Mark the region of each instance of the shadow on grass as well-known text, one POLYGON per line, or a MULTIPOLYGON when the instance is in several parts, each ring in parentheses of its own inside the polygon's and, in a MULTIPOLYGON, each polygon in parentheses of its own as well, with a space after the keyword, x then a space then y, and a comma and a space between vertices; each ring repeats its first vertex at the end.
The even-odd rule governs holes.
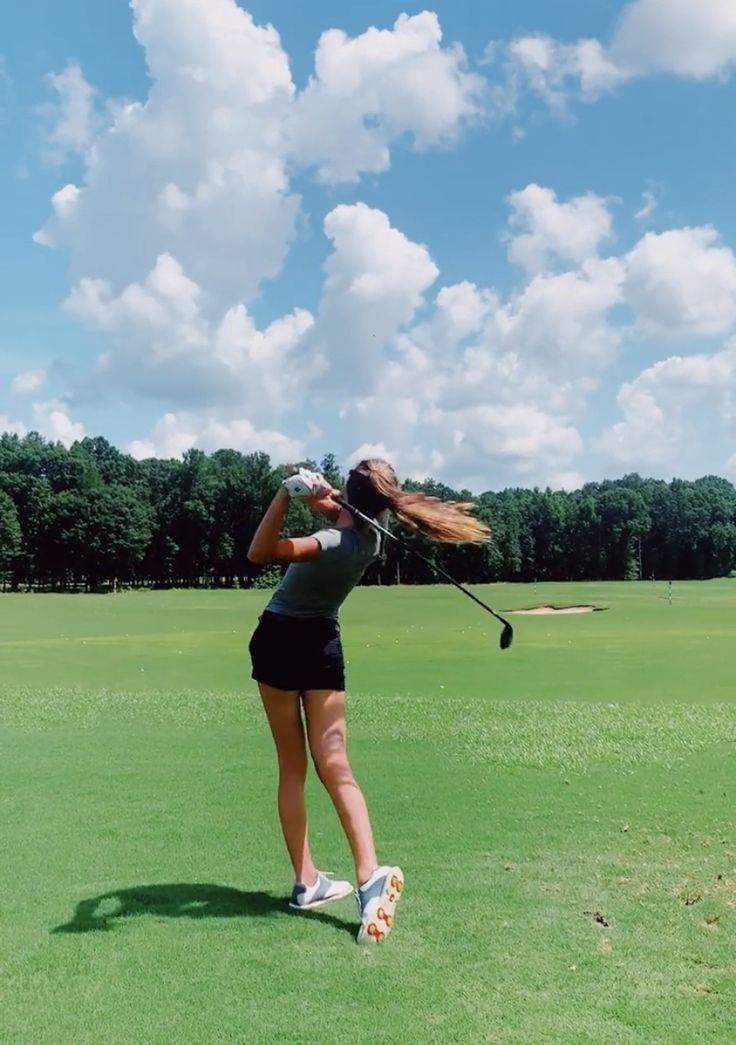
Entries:
POLYGON ((309 918, 355 935, 356 926, 347 921, 319 911, 300 913, 292 911, 283 897, 276 897, 264 892, 245 892, 231 887, 212 884, 199 884, 173 883, 167 884, 137 886, 108 892, 80 902, 71 921, 53 929, 52 934, 78 934, 110 930, 121 919, 149 915, 154 917, 202 919, 208 918, 269 917, 283 916, 309 918))

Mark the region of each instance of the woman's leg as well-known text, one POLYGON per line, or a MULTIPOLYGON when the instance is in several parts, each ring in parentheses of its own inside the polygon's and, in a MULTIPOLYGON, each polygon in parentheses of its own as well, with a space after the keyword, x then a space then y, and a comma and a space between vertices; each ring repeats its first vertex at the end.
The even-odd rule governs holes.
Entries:
POLYGON ((353 854, 358 885, 364 884, 376 868, 377 861, 370 821, 364 797, 352 774, 346 751, 345 695, 342 691, 324 690, 308 690, 304 697, 308 741, 317 773, 333 801, 353 854))
POLYGON ((294 870, 295 881, 311 886, 317 879, 317 872, 309 851, 304 790, 307 768, 307 760, 299 691, 279 690, 258 682, 259 689, 276 748, 279 772, 278 795, 278 811, 284 839, 294 870))

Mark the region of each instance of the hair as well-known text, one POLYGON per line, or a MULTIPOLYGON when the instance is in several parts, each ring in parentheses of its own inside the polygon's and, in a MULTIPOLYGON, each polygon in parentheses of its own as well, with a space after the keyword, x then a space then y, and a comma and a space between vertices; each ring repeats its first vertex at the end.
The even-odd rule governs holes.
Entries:
POLYGON ((475 506, 470 502, 443 501, 421 493, 401 490, 394 468, 384 459, 373 458, 363 460, 350 471, 346 486, 347 501, 368 517, 375 518, 388 510, 399 522, 411 529, 438 541, 484 543, 490 539, 490 530, 487 525, 469 514, 475 506))

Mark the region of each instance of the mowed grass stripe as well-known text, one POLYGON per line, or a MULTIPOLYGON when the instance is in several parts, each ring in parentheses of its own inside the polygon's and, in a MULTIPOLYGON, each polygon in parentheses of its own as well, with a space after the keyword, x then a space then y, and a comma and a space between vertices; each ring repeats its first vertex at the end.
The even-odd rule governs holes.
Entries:
MULTIPOLYGON (((439 743, 443 757, 504 767, 552 768, 576 773, 600 762, 627 767, 654 762, 672 762, 684 755, 726 742, 736 744, 736 704, 656 704, 642 705, 544 701, 488 702, 446 694, 442 701, 408 695, 355 694, 350 701, 350 735, 368 740, 380 731, 382 739, 408 745, 420 740, 439 743)), ((87 729, 110 722, 134 724, 143 716, 150 723, 190 726, 229 724, 246 732, 263 729, 262 713, 256 692, 178 691, 95 691, 66 688, 49 689, 0 689, 0 719, 5 726, 35 730, 74 725, 87 729)))

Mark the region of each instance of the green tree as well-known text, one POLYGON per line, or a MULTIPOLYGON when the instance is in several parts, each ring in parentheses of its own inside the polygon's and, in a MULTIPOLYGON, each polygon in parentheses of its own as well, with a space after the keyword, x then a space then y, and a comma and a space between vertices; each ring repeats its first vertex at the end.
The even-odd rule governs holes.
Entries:
POLYGON ((0 491, 0 579, 4 590, 15 563, 21 552, 22 544, 22 533, 15 504, 7 493, 0 491))

